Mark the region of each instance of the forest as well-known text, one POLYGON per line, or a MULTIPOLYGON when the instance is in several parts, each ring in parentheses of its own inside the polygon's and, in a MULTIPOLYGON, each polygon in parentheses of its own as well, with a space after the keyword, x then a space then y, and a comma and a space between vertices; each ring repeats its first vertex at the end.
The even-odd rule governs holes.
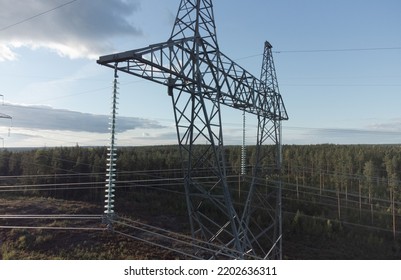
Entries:
MULTIPOLYGON (((283 200, 283 256, 288 259, 397 259, 401 257, 400 227, 401 223, 400 191, 401 161, 401 145, 339 145, 325 144, 323 145, 283 145, 283 162, 281 175, 283 200)), ((0 152, 0 199, 11 199, 17 197, 35 197, 87 202, 102 206, 103 202, 107 151, 106 147, 82 147, 76 146, 19 150, 5 149, 0 152)), ((182 187, 172 183, 182 175, 180 154, 177 146, 155 146, 150 147, 122 147, 118 149, 117 162, 117 195, 121 199, 116 202, 116 211, 128 214, 146 210, 149 215, 160 213, 180 217, 185 221, 185 202, 182 187), (177 202, 177 193, 183 198, 177 202), (138 209, 138 205, 143 205, 143 210, 138 209)), ((240 180, 241 154, 241 146, 227 146, 226 153, 228 175, 240 180)), ((266 156, 262 164, 268 172, 274 157, 274 146, 265 146, 262 151, 266 156)), ((252 172, 256 148, 249 146, 247 150, 247 172, 252 172)))

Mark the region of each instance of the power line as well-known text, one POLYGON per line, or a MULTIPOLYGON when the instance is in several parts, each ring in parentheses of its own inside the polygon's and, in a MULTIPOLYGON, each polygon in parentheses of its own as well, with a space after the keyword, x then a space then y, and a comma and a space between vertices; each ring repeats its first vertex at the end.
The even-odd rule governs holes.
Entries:
MULTIPOLYGON (((299 50, 280 50, 274 51, 272 52, 278 54, 289 53, 313 53, 334 52, 354 52, 375 51, 382 51, 397 50, 401 50, 401 46, 397 46, 393 47, 386 47, 364 48, 349 48, 327 49, 321 49, 299 50)), ((250 58, 259 57, 263 55, 263 53, 258 53, 260 54, 255 54, 247 56, 242 57, 235 59, 235 61, 240 60, 248 59, 250 58)))
POLYGON ((203 258, 200 258, 192 254, 190 254, 180 250, 178 250, 172 247, 163 245, 150 240, 149 240, 142 238, 116 230, 114 230, 114 232, 126 237, 142 242, 161 248, 168 250, 168 251, 178 253, 188 257, 201 260, 203 258))
POLYGON ((49 13, 54 11, 63 7, 71 4, 79 0, 73 0, 71 1, 70 1, 55 7, 45 11, 32 16, 17 22, 9 25, 2 28, 0 28, 0 31, 3 31, 13 27, 31 20, 49 13))
MULTIPOLYGON (((88 182, 84 183, 68 183, 68 188, 62 187, 66 184, 47 184, 12 186, 4 186, 0 188, 6 188, 10 191, 30 191, 35 190, 39 191, 54 190, 60 191, 63 190, 67 190, 71 191, 81 189, 99 189, 102 187, 82 187, 85 185, 102 184, 102 182, 88 182), (42 188, 32 189, 32 187, 47 187, 43 189, 42 188), (48 187, 57 187, 55 190, 48 187), (74 187, 74 185, 81 186, 81 187, 74 187), (23 189, 28 188, 30 189, 23 189)), ((177 194, 183 194, 185 193, 174 190, 166 189, 166 187, 176 187, 177 183, 171 183, 171 180, 178 182, 179 178, 172 179, 168 179, 164 179, 144 180, 116 181, 116 183, 120 185, 120 188, 144 187, 158 191, 164 191, 173 192, 177 194), (127 185, 121 186, 122 183, 130 183, 133 185, 127 185), (168 180, 170 183, 162 183, 166 180, 168 180)), ((314 191, 318 192, 320 188, 300 184, 299 188, 305 191, 299 190, 298 193, 308 195, 315 195, 321 198, 338 200, 335 196, 327 195, 331 193, 331 194, 335 195, 337 191, 330 189, 325 189, 324 191, 325 195, 312 192, 314 191)), ((283 183, 283 190, 295 192, 294 187, 297 185, 293 183, 283 183)), ((350 198, 359 196, 360 195, 352 192, 345 193, 344 191, 338 191, 341 196, 348 195, 350 202, 356 202, 350 198)), ((376 202, 389 203, 391 202, 389 200, 373 197, 372 200, 376 202)), ((319 203, 320 204, 328 206, 336 206, 336 205, 323 202, 319 203)), ((362 199, 367 199, 367 197, 363 195, 362 199)), ((369 204, 363 203, 364 206, 369 204)), ((350 207, 353 209, 358 209, 356 208, 350 207)), ((298 198, 297 201, 301 201, 298 198)), ((309 202, 308 200, 303 202, 309 202)), ((24 217, 30 217, 25 215, 24 217)), ((0 216, 1 219, 4 216, 0 216)), ((44 216, 38 216, 42 218, 44 216)))
POLYGON ((102 215, 97 215, 89 214, 91 215, 79 214, 71 214, 73 215, 67 214, 54 214, 48 215, 22 214, 18 214, 14 215, 10 214, 6 214, 4 215, 0 215, 0 219, 52 219, 50 220, 58 219, 62 219, 66 220, 73 219, 79 219, 83 220, 92 219, 98 220, 102 218, 102 215))
MULTIPOLYGON (((166 239, 189 247, 190 248, 199 250, 198 253, 203 252, 208 252, 214 254, 218 251, 221 256, 229 257, 231 256, 225 252, 231 252, 240 253, 234 249, 229 248, 220 245, 197 239, 190 236, 174 232, 155 226, 148 224, 142 223, 128 218, 124 218, 120 217, 120 218, 113 221, 114 222, 121 225, 150 234, 156 237, 166 239)), ((166 247, 171 251, 185 254, 185 252, 176 248, 166 247)), ((140 237, 120 232, 128 237, 132 237, 138 239, 140 237)), ((156 243, 151 244, 165 248, 163 245, 156 243)), ((199 256, 191 255, 190 256, 200 259, 199 256)), ((258 258, 254 256, 248 255, 247 256, 257 259, 258 258)), ((147 242, 147 240, 143 239, 141 240, 147 242)))
POLYGON ((47 230, 79 230, 98 231, 103 231, 107 230, 106 228, 102 228, 86 227, 71 227, 45 226, 6 226, 0 225, 0 229, 28 229, 47 230))
POLYGON ((301 50, 282 50, 274 51, 274 53, 310 53, 329 52, 352 52, 371 51, 376 51, 395 50, 401 50, 401 49, 400 45, 396 47, 385 47, 365 48, 353 48, 333 49, 321 49, 301 50))
MULTIPOLYGON (((165 229, 129 219, 122 218, 115 221, 118 224, 130 228, 143 234, 143 236, 121 231, 114 231, 117 233, 129 238, 134 239, 166 249, 172 252, 181 254, 193 258, 199 258, 199 255, 189 253, 186 249, 197 247, 200 251, 198 252, 215 252, 215 249, 210 248, 207 246, 214 246, 214 244, 202 244, 203 242, 181 234, 169 231, 165 229), (174 242, 176 245, 172 246, 166 246, 164 240, 174 242), (185 247, 179 248, 176 244, 181 244, 185 247), (149 239, 144 236, 151 236, 153 239, 149 239)), ((76 215, 0 215, 0 219, 99 219, 100 215, 76 215)), ((6 225, 0 227, 4 229, 28 229, 51 230, 87 230, 104 231, 106 228, 86 227, 75 227, 71 226, 67 227, 49 226, 40 226, 18 225, 12 226, 6 225)), ((371 226, 364 224, 353 223, 345 220, 338 221, 338 223, 345 225, 379 231, 392 232, 390 229, 378 226, 371 226)), ((327 202, 314 203, 335 208, 337 205, 329 203, 327 202)), ((304 217, 315 219, 318 218, 311 215, 303 214, 301 215, 304 217)), ((289 187, 284 189, 295 191, 290 187, 294 184, 283 183, 289 187)), ((159 188, 170 184, 163 184, 158 188, 154 188, 161 191, 166 189, 159 188)), ((342 209, 356 209, 358 208, 342 206, 342 209)), ((317 190, 317 188, 302 186, 304 188, 312 190, 313 189, 317 190)), ((296 200, 305 203, 309 203, 312 201, 302 200, 296 200)), ((297 213, 285 211, 285 213, 294 215, 297 213)), ((323 218, 317 217, 323 221, 324 221, 330 217, 323 218)), ((223 252, 221 252, 224 256, 224 251, 229 249, 227 248, 222 248, 223 252)), ((285 199, 295 201, 295 200, 288 197, 285 199)), ((309 196, 312 192, 305 192, 309 196)), ((366 208, 362 211, 367 213, 366 208)), ((328 198, 336 199, 334 197, 327 197, 328 198)), ((397 231, 398 235, 401 232, 397 231)), ((378 214, 380 212, 374 211, 378 214)))

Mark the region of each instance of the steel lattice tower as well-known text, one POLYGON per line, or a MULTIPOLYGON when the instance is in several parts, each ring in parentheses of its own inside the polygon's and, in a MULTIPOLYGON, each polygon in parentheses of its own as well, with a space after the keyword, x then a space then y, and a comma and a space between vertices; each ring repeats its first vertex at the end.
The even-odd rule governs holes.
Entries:
POLYGON ((281 130, 280 123, 288 118, 277 84, 271 52, 271 45, 266 42, 261 79, 256 78, 222 53, 219 49, 217 39, 212 0, 181 0, 173 29, 168 41, 143 48, 99 57, 98 63, 166 86, 172 101, 181 156, 183 164, 184 181, 190 226, 193 237, 208 242, 211 248, 217 248, 214 255, 200 255, 205 258, 281 258, 281 196, 279 186, 275 185, 262 193, 259 189, 261 172, 262 146, 270 139, 277 148, 276 169, 280 169, 281 130), (258 116, 257 155, 253 174, 246 180, 250 185, 244 189, 247 193, 243 202, 234 201, 232 194, 233 190, 227 180, 227 169, 224 151, 222 125, 221 104, 258 116))

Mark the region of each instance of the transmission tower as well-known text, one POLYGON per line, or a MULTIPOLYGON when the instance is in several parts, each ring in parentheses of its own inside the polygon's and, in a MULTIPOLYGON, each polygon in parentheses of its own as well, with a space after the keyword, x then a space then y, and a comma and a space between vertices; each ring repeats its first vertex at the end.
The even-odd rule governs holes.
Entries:
MULTIPOLYGON (((10 119, 12 122, 12 117, 6 114, 2 113, 0 113, 0 118, 10 119)), ((2 103, 4 106, 4 97, 1 93, 0 95, 2 98, 2 103)), ((2 139, 3 145, 3 149, 4 147, 4 138, 0 137, 1 141, 2 139)), ((10 135, 10 127, 8 130, 8 134, 10 135)))
MULTIPOLYGON (((2 113, 0 113, 0 118, 3 118, 10 119, 11 121, 12 117, 6 114, 2 113)), ((2 103, 4 106, 4 95, 0 94, 0 96, 2 99, 2 103)))
POLYGON ((282 223, 281 200, 281 176, 282 154, 281 129, 281 121, 289 119, 279 90, 274 64, 272 52, 272 45, 266 41, 264 48, 261 76, 260 78, 262 90, 267 98, 266 102, 270 102, 277 117, 271 117, 264 114, 257 114, 258 125, 257 130, 256 157, 254 165, 248 197, 246 201, 242 218, 243 225, 252 240, 253 250, 258 252, 266 258, 278 259, 282 259, 282 223), (263 145, 271 143, 275 146, 273 165, 267 170, 263 170, 262 162, 270 162, 266 158, 268 155, 263 150, 263 145), (263 189, 258 181, 265 176, 266 187, 263 189), (266 254, 265 248, 270 248, 266 254))
MULTIPOLYGON (((208 255, 199 251, 199 255, 205 258, 280 258, 281 252, 281 210, 279 186, 275 186, 262 194, 259 189, 261 172, 262 147, 270 138, 277 147, 281 146, 280 133, 280 122, 288 117, 278 89, 275 77, 270 48, 265 55, 261 79, 256 78, 220 51, 217 39, 212 0, 181 0, 172 33, 167 41, 139 49, 103 56, 98 59, 99 64, 164 85, 172 101, 178 140, 183 166, 184 185, 190 226, 193 237, 207 242, 212 249, 218 247, 213 255, 208 255), (245 201, 239 202, 233 200, 234 187, 229 185, 227 178, 227 169, 223 143, 221 104, 258 116, 257 147, 257 155, 254 170, 248 181, 249 185, 246 189, 245 201)), ((280 168, 278 152, 276 169, 280 168)))

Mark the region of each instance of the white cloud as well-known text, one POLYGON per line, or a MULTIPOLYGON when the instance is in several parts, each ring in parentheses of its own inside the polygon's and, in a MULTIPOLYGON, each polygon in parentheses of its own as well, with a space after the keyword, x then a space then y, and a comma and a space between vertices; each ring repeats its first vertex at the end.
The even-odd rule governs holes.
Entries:
POLYGON ((391 119, 385 122, 377 122, 370 125, 369 124, 369 128, 379 131, 396 132, 401 132, 401 119, 391 119))
POLYGON ((14 53, 8 46, 0 44, 0 62, 9 60, 10 61, 15 60, 17 57, 16 53, 14 53))
MULTIPOLYGON (((109 116, 92 114, 60 109, 55 109, 48 106, 41 106, 6 104, 0 108, 2 113, 11 116, 13 120, 0 118, 0 138, 4 143, 5 147, 27 147, 50 146, 69 146, 77 144, 84 146, 102 146, 107 145, 110 137, 109 124, 109 116)), ((174 131, 173 128, 164 126, 155 121, 133 117, 118 117, 116 125, 117 131, 117 145, 147 145, 161 143, 173 143, 170 137, 166 138, 165 131, 174 131), (142 135, 147 135, 147 137, 142 137, 142 135)))
MULTIPOLYGON (((17 128, 30 129, 52 130, 63 131, 85 132, 92 133, 107 133, 108 131, 109 116, 105 115, 99 115, 79 112, 61 109, 57 109, 47 106, 27 106, 7 104, 1 107, 1 112, 12 117, 12 126, 17 128)), ((122 132, 134 129, 142 128, 145 129, 159 129, 164 127, 156 122, 150 120, 132 117, 117 117, 117 132, 122 132)), ((8 120, 2 120, 2 124, 5 125, 8 120)))
POLYGON ((102 54, 113 50, 112 39, 119 37, 129 37, 141 35, 141 31, 132 23, 132 19, 139 6, 139 0, 107 0, 85 1, 79 0, 48 13, 34 18, 30 18, 61 5, 67 1, 43 0, 17 1, 10 0, 0 0, 0 61, 16 59, 15 49, 22 46, 33 48, 47 48, 56 52, 60 55, 72 58, 95 58, 102 54), (24 23, 24 19, 30 19, 24 23))
POLYGON ((359 128, 319 128, 297 127, 289 127, 283 126, 283 132, 284 144, 320 144, 324 143, 341 144, 391 144, 398 143, 401 136, 401 130, 383 130, 384 126, 372 128, 373 127, 359 128))

